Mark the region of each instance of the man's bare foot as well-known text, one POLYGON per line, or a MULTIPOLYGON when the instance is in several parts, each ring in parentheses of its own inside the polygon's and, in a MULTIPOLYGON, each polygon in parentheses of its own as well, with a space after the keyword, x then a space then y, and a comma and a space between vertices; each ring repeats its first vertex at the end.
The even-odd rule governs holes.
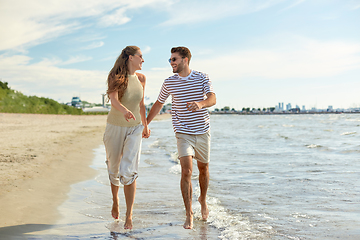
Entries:
POLYGON ((193 213, 192 213, 188 215, 187 214, 186 220, 183 226, 185 229, 192 229, 193 227, 193 213))
POLYGON ((113 201, 113 204, 111 213, 113 218, 115 219, 119 219, 119 204, 118 199, 117 201, 113 201))
POLYGON ((124 225, 124 229, 132 229, 133 227, 132 220, 132 216, 130 215, 131 216, 126 216, 125 224, 124 225))
POLYGON ((209 211, 206 203, 206 200, 202 201, 201 201, 199 196, 198 200, 201 205, 201 210, 202 218, 205 222, 206 221, 209 215, 209 211))

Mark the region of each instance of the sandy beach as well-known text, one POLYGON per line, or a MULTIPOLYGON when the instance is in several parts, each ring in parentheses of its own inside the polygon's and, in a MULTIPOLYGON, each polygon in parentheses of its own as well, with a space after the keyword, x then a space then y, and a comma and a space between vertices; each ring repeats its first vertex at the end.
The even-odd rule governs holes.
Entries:
MULTIPOLYGON (((13 226, 36 224, 53 224, 60 216, 56 208, 66 200, 71 184, 95 177, 95 170, 89 167, 92 161, 94 154, 92 150, 102 144, 102 138, 106 123, 106 115, 90 115, 82 116, 60 115, 14 114, 0 113, 0 190, 0 236, 5 230, 8 235, 13 226)), ((158 115, 157 120, 170 117, 168 115, 158 115)))

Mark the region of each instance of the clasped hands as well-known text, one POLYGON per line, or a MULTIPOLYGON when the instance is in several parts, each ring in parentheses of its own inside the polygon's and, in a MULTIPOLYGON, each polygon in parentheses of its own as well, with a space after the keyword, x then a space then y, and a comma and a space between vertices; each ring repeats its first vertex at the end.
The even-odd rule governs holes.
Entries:
MULTIPOLYGON (((129 122, 130 120, 131 119, 136 120, 135 116, 134 115, 131 111, 127 111, 124 115, 126 121, 129 122)), ((149 130, 148 126, 144 126, 144 128, 142 134, 142 138, 149 138, 150 136, 150 128, 149 130)))

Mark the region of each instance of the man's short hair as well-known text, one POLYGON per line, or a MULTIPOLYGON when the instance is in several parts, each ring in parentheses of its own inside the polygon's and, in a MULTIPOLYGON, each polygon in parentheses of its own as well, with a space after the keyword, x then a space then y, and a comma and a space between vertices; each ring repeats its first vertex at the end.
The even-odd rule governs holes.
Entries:
POLYGON ((187 57, 188 59, 188 65, 190 62, 191 58, 191 54, 190 50, 186 47, 185 47, 179 46, 181 47, 174 47, 171 49, 171 53, 179 53, 180 56, 184 58, 187 57))

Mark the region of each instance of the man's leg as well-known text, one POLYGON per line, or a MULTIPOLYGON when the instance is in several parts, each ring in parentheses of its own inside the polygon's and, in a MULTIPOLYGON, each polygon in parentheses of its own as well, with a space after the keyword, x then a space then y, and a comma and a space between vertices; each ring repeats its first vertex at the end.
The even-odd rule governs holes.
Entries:
POLYGON ((192 185, 191 181, 192 171, 192 156, 186 156, 180 158, 181 168, 181 189, 184 203, 186 211, 186 220, 183 226, 184 226, 185 229, 192 229, 193 225, 193 221, 192 200, 192 185))
POLYGON ((209 215, 209 211, 207 206, 206 199, 207 191, 209 183, 209 163, 203 163, 199 161, 197 161, 197 165, 199 170, 199 175, 200 195, 198 199, 198 200, 201 205, 201 209, 202 219, 206 221, 209 215))

